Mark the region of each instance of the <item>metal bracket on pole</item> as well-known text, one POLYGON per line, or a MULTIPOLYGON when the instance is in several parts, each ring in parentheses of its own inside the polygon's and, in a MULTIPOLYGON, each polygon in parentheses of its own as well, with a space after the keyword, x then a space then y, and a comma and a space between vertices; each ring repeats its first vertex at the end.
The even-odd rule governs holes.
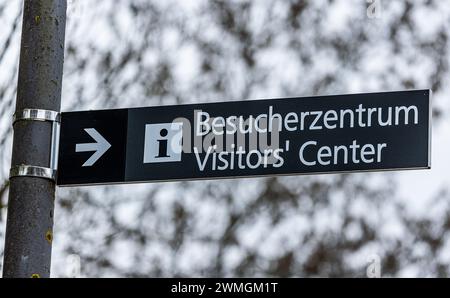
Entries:
POLYGON ((13 116, 13 125, 18 121, 22 120, 31 121, 48 121, 60 123, 60 113, 56 111, 47 110, 39 109, 24 109, 16 112, 13 116))
POLYGON ((20 166, 15 166, 10 169, 10 178, 13 177, 25 176, 30 177, 35 177, 47 179, 54 181, 56 180, 56 170, 50 168, 34 166, 24 165, 18 165, 20 166))
POLYGON ((13 166, 10 170, 10 178, 13 177, 24 176, 48 179, 55 181, 57 172, 57 165, 59 146, 60 124, 60 113, 56 111, 37 109, 23 109, 15 113, 13 117, 13 125, 19 121, 47 121, 52 122, 52 134, 51 149, 50 164, 48 168, 44 167, 28 165, 23 165, 13 166))

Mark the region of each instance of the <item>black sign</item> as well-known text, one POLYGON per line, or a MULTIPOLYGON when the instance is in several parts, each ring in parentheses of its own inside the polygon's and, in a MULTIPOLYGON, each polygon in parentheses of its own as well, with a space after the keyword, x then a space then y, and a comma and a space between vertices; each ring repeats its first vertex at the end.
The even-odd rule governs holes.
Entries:
POLYGON ((62 113, 57 185, 74 185, 224 178, 234 177, 278 175, 430 168, 430 90, 312 97, 241 101, 185 105, 62 113))

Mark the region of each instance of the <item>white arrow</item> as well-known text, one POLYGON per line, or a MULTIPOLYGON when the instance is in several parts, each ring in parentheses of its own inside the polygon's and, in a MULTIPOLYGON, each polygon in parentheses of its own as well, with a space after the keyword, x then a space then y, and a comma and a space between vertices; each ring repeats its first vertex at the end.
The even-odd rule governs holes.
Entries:
POLYGON ((82 152, 97 151, 81 166, 91 166, 112 146, 103 136, 98 133, 96 129, 92 128, 87 128, 83 129, 97 142, 93 143, 76 144, 76 152, 82 152))

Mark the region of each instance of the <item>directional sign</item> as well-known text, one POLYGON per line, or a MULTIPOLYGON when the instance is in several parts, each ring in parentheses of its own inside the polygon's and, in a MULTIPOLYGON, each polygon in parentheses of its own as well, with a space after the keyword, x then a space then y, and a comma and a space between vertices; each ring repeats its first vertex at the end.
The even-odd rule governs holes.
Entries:
POLYGON ((204 179, 280 175, 406 169, 422 169, 430 167, 430 127, 431 115, 429 90, 312 97, 240 101, 200 104, 62 113, 57 184, 63 186, 120 183, 204 179))

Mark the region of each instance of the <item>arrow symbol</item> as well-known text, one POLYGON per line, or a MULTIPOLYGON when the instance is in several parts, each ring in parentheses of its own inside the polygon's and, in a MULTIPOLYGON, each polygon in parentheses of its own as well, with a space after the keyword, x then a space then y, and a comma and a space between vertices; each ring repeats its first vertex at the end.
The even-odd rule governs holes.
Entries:
POLYGON ((84 167, 88 166, 92 166, 111 146, 111 145, 103 136, 98 133, 96 129, 92 128, 87 128, 83 129, 97 142, 93 143, 76 144, 76 152, 83 152, 96 151, 82 166, 84 167))

